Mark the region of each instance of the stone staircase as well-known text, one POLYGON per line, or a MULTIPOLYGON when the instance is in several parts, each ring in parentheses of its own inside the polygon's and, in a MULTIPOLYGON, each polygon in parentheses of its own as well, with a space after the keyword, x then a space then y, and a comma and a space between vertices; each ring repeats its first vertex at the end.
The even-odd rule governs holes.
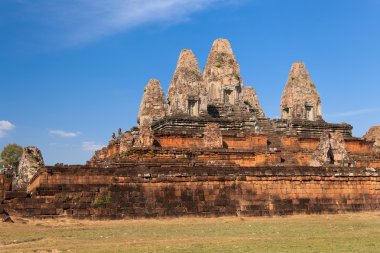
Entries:
POLYGON ((270 119, 266 118, 259 118, 257 121, 257 125, 259 126, 260 130, 261 133, 268 134, 273 134, 275 133, 274 128, 270 119))
POLYGON ((0 206, 0 210, 2 209, 3 211, 12 217, 13 216, 33 217, 36 216, 56 216, 63 213, 59 211, 59 207, 57 210, 56 204, 52 201, 52 198, 46 197, 36 197, 31 195, 24 191, 9 191, 5 193, 5 198, 0 206))

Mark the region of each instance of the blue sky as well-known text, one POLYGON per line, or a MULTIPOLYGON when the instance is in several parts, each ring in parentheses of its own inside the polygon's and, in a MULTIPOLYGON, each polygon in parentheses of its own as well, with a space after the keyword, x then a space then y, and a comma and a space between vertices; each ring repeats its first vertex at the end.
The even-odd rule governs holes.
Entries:
POLYGON ((371 125, 380 125, 380 1, 376 0, 234 0, 68 0, 0 0, 0 150, 9 143, 16 143, 23 146, 36 145, 41 149, 47 165, 62 162, 72 164, 83 163, 91 157, 94 149, 106 144, 112 134, 120 127, 125 130, 136 124, 138 109, 144 88, 149 78, 158 78, 166 92, 173 73, 180 50, 184 48, 193 49, 203 70, 213 40, 220 37, 229 39, 241 68, 244 84, 255 88, 266 115, 272 118, 279 116, 280 99, 292 62, 304 61, 322 97, 324 118, 330 122, 348 122, 354 126, 354 136, 362 136, 371 125))

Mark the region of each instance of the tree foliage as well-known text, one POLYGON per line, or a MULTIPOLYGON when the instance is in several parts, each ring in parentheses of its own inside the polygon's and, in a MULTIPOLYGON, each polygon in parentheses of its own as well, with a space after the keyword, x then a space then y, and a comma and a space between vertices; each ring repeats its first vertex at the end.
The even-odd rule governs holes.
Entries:
POLYGON ((4 167, 3 168, 15 170, 18 166, 23 152, 23 148, 20 146, 16 144, 8 144, 3 150, 0 155, 1 161, 0 167, 4 167))

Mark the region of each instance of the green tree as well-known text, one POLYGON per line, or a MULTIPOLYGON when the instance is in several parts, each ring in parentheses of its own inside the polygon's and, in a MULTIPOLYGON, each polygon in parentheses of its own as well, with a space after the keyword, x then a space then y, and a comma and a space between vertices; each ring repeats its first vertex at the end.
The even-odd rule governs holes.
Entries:
POLYGON ((20 146, 16 144, 8 144, 3 150, 0 155, 1 161, 0 167, 7 168, 5 169, 10 169, 14 171, 16 170, 18 166, 23 152, 23 148, 20 146))

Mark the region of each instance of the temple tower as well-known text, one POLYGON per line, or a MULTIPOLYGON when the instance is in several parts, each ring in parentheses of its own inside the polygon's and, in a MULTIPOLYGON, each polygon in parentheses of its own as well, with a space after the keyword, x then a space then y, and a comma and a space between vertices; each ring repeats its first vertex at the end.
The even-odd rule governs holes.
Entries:
POLYGON ((140 107, 138 118, 138 123, 140 126, 150 126, 154 121, 159 119, 165 116, 164 95, 161 85, 159 81, 155 79, 150 79, 145 89, 144 88, 144 93, 140 107))
POLYGON ((242 88, 242 79, 240 75, 240 68, 233 53, 230 42, 225 39, 216 39, 213 44, 209 54, 206 66, 204 70, 204 81, 206 85, 210 102, 213 103, 234 104, 238 102, 242 88))
POLYGON ((194 54, 191 50, 185 49, 181 51, 174 74, 171 81, 167 97, 168 111, 168 115, 181 115, 198 116, 201 114, 206 113, 207 109, 207 92, 197 60, 194 54))
POLYGON ((248 86, 244 86, 242 90, 241 99, 243 103, 249 106, 256 111, 258 116, 262 117, 266 116, 265 115, 260 105, 259 100, 255 91, 253 87, 248 86))
POLYGON ((282 95, 281 102, 281 119, 297 119, 313 121, 322 120, 321 98, 314 84, 311 79, 307 70, 304 63, 299 62, 293 64, 284 90, 282 95))
POLYGON ((380 126, 372 126, 362 138, 368 141, 374 142, 373 146, 375 151, 380 153, 380 126))

